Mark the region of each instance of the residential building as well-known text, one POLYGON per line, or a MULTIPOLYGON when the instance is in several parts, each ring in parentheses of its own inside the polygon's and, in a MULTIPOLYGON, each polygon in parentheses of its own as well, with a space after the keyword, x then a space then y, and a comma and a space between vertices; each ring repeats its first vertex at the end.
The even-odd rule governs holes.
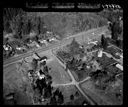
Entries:
POLYGON ((98 57, 102 57, 103 53, 102 50, 99 50, 98 53, 98 57))
POLYGON ((123 71, 123 66, 119 64, 116 64, 116 67, 123 71))

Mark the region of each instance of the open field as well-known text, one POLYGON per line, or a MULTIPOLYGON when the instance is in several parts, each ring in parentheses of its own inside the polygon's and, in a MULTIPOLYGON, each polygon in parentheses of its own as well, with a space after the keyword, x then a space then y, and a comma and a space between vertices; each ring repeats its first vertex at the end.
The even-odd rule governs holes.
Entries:
POLYGON ((87 81, 81 84, 80 85, 84 92, 85 90, 86 94, 87 92, 89 96, 91 96, 92 99, 98 103, 98 105, 121 105, 122 103, 122 101, 117 99, 114 94, 114 91, 113 93, 110 91, 106 93, 104 92, 106 91, 102 91, 95 88, 93 82, 89 80, 90 81, 87 81))
POLYGON ((85 99, 82 95, 74 85, 70 85, 68 86, 60 86, 58 87, 60 91, 61 91, 64 96, 64 101, 65 105, 81 105, 82 103, 85 99), (70 95, 73 95, 74 97, 74 99, 72 100, 70 99, 70 95), (76 91, 80 94, 77 96, 75 96, 76 91))
POLYGON ((63 67, 63 66, 59 64, 59 62, 55 59, 49 63, 48 66, 49 68, 50 66, 51 70, 49 74, 52 76, 53 84, 62 84, 71 82, 71 78, 70 77, 63 67))
MULTIPOLYGON (((3 78, 4 80, 9 82, 11 84, 15 83, 18 79, 19 83, 21 78, 19 71, 18 73, 17 70, 16 64, 13 64, 3 69, 3 78)), ((17 86, 17 85, 16 84, 16 86, 17 86)))
MULTIPOLYGON (((29 83, 27 79, 23 73, 24 72, 19 71, 22 70, 24 70, 28 68, 23 65, 26 68, 22 69, 18 67, 22 67, 20 65, 18 66, 17 64, 13 64, 9 66, 5 68, 4 67, 3 74, 3 87, 4 91, 3 95, 5 95, 6 93, 6 95, 12 92, 12 93, 15 92, 15 98, 13 99, 16 99, 17 104, 21 105, 32 104, 31 95, 30 95, 32 91, 31 90, 30 84, 29 83)), ((6 104, 10 104, 12 102, 7 102, 9 101, 5 102, 6 104)))

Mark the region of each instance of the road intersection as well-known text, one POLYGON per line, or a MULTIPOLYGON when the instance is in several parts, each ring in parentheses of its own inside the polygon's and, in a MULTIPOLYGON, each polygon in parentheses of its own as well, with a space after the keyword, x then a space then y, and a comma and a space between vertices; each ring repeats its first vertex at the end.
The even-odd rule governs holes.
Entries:
MULTIPOLYGON (((19 56, 15 57, 13 57, 4 62, 4 65, 2 66, 6 67, 11 64, 13 64, 19 62, 19 61, 24 59, 24 58, 32 55, 34 51, 35 52, 40 53, 43 51, 47 51, 48 50, 52 52, 52 50, 60 47, 63 46, 67 45, 69 42, 70 44, 70 42, 73 37, 77 37, 83 34, 86 36, 93 35, 94 31, 96 35, 97 34, 100 34, 104 32, 105 30, 106 32, 106 26, 96 29, 93 29, 86 32, 82 32, 78 34, 71 36, 62 40, 63 41, 58 42, 53 45, 52 44, 47 46, 47 47, 42 48, 31 51, 30 51, 27 53, 25 53, 19 56)), ((83 80, 78 82, 77 82, 69 69, 68 68, 67 72, 70 76, 72 81, 70 83, 64 84, 53 84, 54 87, 61 86, 75 85, 77 88, 87 100, 88 101, 89 101, 91 105, 95 105, 97 103, 94 101, 86 94, 85 93, 79 86, 79 84, 83 83, 84 82, 89 80, 90 78, 89 76, 83 80)), ((65 64, 60 61, 57 57, 55 57, 57 56, 52 53, 54 56, 63 67, 66 68, 65 64)), ((110 55, 104 52, 106 55, 110 57, 110 55)), ((98 50, 93 51, 95 52, 98 50)), ((112 55, 111 57, 113 57, 112 55)))

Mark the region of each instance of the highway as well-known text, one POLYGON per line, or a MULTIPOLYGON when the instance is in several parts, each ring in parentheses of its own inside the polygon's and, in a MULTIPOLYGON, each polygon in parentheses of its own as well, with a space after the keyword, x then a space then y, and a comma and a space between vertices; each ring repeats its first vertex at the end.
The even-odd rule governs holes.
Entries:
POLYGON ((27 57, 31 55, 32 55, 32 54, 34 51, 38 53, 42 52, 43 51, 49 50, 62 46, 66 45, 70 43, 73 37, 78 37, 82 35, 88 36, 87 37, 95 34, 96 35, 100 36, 100 34, 101 34, 106 31, 107 31, 107 26, 102 26, 104 27, 101 27, 93 29, 86 31, 76 34, 64 39, 61 41, 57 42, 54 44, 50 44, 46 47, 36 48, 38 49, 33 50, 28 52, 15 57, 12 57, 4 61, 4 67, 8 66, 10 64, 15 63, 23 58, 27 57))

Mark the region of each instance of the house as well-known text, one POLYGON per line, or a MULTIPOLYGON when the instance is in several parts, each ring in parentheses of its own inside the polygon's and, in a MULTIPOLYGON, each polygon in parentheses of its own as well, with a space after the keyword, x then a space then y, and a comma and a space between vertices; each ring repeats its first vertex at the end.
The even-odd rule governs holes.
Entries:
POLYGON ((118 53, 117 51, 116 55, 120 56, 120 58, 123 58, 123 53, 118 53))
POLYGON ((32 47, 36 46, 35 45, 35 43, 33 42, 29 43, 28 42, 27 46, 32 47))
POLYGON ((48 45, 47 40, 39 40, 39 42, 46 45, 47 46, 48 45))
POLYGON ((49 39, 49 42, 54 41, 56 41, 56 38, 53 38, 49 39))
POLYGON ((40 80, 45 78, 45 76, 44 72, 41 71, 43 70, 39 70, 37 74, 40 80))
POLYGON ((47 61, 48 58, 45 56, 42 57, 38 60, 42 62, 44 61, 47 61))
POLYGON ((3 45, 4 50, 9 51, 7 50, 12 50, 12 47, 7 44, 8 45, 3 45))
POLYGON ((116 64, 116 67, 120 69, 122 72, 123 70, 123 66, 119 64, 116 64))
POLYGON ((89 42, 88 43, 88 44, 92 44, 97 45, 97 42, 99 41, 91 41, 89 42))
POLYGON ((102 50, 99 50, 98 53, 98 57, 102 57, 103 53, 102 50))
POLYGON ((27 48, 23 47, 16 47, 17 50, 23 50, 24 49, 25 50, 27 48))

